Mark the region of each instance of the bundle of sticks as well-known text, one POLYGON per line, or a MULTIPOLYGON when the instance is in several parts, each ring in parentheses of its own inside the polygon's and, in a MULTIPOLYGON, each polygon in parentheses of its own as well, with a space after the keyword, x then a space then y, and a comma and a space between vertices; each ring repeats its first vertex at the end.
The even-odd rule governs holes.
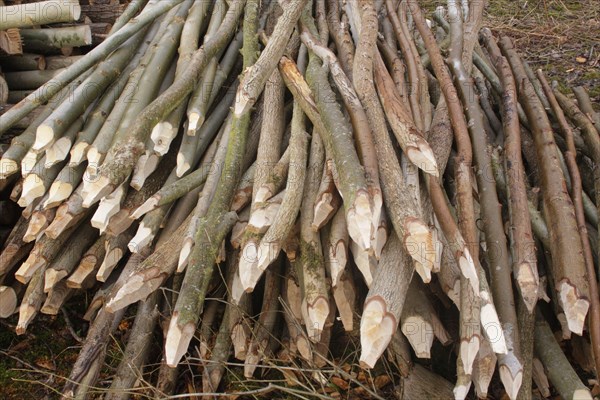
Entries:
MULTIPOLYGON (((201 363, 203 394, 217 392, 229 363, 243 362, 244 376, 251 378, 262 364, 310 367, 314 382, 329 382, 337 331, 360 337, 360 368, 375 369, 387 356, 397 366, 405 398, 466 398, 473 385, 477 396, 484 399, 495 375, 510 399, 549 396, 552 389, 566 399, 591 399, 600 363, 600 308, 598 292, 598 207, 600 203, 600 118, 584 88, 573 88, 577 102, 551 87, 540 69, 534 73, 520 57, 509 38, 496 39, 482 24, 483 1, 449 1, 427 19, 416 0, 266 0, 131 0, 103 42, 59 71, 0 116, 1 135, 27 121, 26 128, 1 149, 0 170, 3 224, 15 226, 4 234, 0 265, 0 318, 18 313, 17 333, 22 335, 38 313, 57 315, 71 297, 86 291, 94 296, 84 317, 91 324, 62 394, 84 399, 97 382, 111 336, 126 313, 137 312, 122 359, 107 390, 107 398, 126 398, 140 379, 140 371, 157 361, 151 352, 156 330, 163 338, 159 372, 150 379, 155 394, 168 395, 184 389, 177 385, 181 360, 201 363), (456 362, 449 376, 438 376, 417 362, 434 356, 432 347, 456 362), (576 351, 565 355, 555 333, 557 328, 576 351)), ((378 397, 367 385, 362 394, 378 397)))

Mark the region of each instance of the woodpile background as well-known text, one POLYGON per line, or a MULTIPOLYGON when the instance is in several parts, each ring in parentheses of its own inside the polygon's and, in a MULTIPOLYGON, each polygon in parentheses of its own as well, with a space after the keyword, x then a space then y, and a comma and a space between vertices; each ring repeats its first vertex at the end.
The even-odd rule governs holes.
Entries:
MULTIPOLYGON (((48 384, 62 398, 164 398, 172 395, 325 398, 548 398, 589 399, 600 395, 600 299, 598 294, 600 178, 600 115, 584 87, 573 87, 569 96, 524 62, 509 37, 496 37, 482 23, 483 1, 451 1, 427 15, 415 0, 215 0, 160 0, 104 1, 50 0, 41 2, 7 1, 0 5, 0 314, 1 328, 23 336, 41 315, 59 316, 79 345, 66 376, 53 375, 48 384), (106 367, 114 348, 119 348, 118 361, 106 367)), ((20 361, 19 349, 0 349, 0 356, 20 361)), ((49 368, 43 360, 28 369, 49 368)))

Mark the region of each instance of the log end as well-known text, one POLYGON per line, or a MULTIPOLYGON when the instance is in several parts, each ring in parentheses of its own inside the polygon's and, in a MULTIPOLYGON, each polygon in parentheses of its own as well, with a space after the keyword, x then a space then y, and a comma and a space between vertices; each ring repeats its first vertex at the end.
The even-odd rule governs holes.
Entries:
POLYGON ((12 287, 6 286, 0 286, 0 318, 7 318, 11 316, 16 311, 18 298, 15 291, 12 287))

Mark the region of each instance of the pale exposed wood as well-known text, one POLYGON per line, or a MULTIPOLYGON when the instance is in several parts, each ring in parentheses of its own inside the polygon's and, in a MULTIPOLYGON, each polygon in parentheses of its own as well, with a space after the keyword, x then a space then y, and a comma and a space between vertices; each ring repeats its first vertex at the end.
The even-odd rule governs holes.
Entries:
POLYGON ((413 274, 412 261, 396 235, 391 235, 384 248, 374 280, 366 299, 360 325, 362 353, 360 359, 361 364, 369 368, 373 368, 375 364, 391 340, 398 326, 410 282, 413 274))

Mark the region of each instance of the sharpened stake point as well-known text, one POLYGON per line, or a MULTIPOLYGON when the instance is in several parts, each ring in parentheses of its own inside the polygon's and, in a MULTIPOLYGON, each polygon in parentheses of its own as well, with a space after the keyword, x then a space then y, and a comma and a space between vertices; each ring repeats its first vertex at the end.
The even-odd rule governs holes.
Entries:
POLYGON ((361 190, 356 196, 353 206, 347 213, 346 217, 349 234, 352 239, 362 248, 367 251, 371 250, 372 222, 372 213, 369 195, 361 190))
POLYGON ((410 161, 416 166, 423 171, 435 177, 439 177, 439 171, 435 156, 429 145, 424 141, 418 141, 418 149, 411 147, 408 148, 406 154, 410 161))
MULTIPOLYGON (((508 397, 512 400, 516 400, 522 383, 523 375, 521 364, 517 359, 515 359, 502 364, 499 367, 499 372, 500 378, 507 393, 508 397), (518 368, 517 371, 511 371, 509 366, 514 366, 518 368)), ((514 358, 513 352, 509 354, 514 358)))
POLYGON ((144 225, 143 221, 140 225, 136 234, 128 244, 128 249, 133 253, 137 253, 139 249, 143 249, 151 242, 152 238, 151 233, 152 235, 152 230, 144 225))
POLYGON ((570 331, 578 335, 582 336, 586 316, 590 305, 588 300, 580 297, 577 289, 568 282, 563 280, 558 287, 559 297, 560 302, 565 314, 568 326, 570 331))
POLYGON ((190 341, 193 337, 195 330, 195 325, 187 324, 181 329, 178 324, 178 314, 175 310, 171 319, 165 343, 165 356, 167 365, 173 368, 177 367, 181 359, 186 352, 190 341))
POLYGON ((505 337, 498 316, 494 307, 492 304, 489 303, 481 306, 480 313, 481 326, 484 333, 492 346, 493 351, 497 354, 507 354, 508 350, 505 337))
POLYGON ((259 254, 258 245, 255 240, 249 240, 247 242, 242 250, 239 263, 239 276, 241 285, 246 292, 252 292, 263 271, 258 268, 258 264, 259 254))
POLYGON ((459 349, 464 370, 465 373, 469 375, 472 373, 473 368, 473 364, 475 360, 480 347, 480 339, 479 335, 475 334, 470 337, 468 341, 462 340, 460 344, 460 349, 459 349))
POLYGON ((188 128, 186 132, 187 136, 195 136, 197 131, 197 129, 201 124, 200 119, 200 115, 197 113, 192 113, 188 115, 188 128))
POLYGON ((26 207, 38 198, 44 195, 45 189, 41 179, 37 174, 29 174, 25 179, 23 183, 22 193, 20 198, 17 204, 22 207, 26 207))
POLYGON ((312 331, 312 336, 310 339, 315 342, 319 342, 321 339, 321 335, 324 329, 326 321, 330 311, 329 303, 326 299, 322 297, 318 297, 313 304, 307 305, 307 314, 309 319, 311 323, 312 331))
POLYGON ((58 206, 72 194, 74 188, 71 184, 63 182, 58 181, 53 183, 50 188, 48 198, 43 206, 45 210, 46 209, 56 207, 58 206))
POLYGON ((397 327, 396 321, 394 317, 386 312, 385 304, 379 299, 368 299, 364 308, 360 326, 361 348, 360 365, 365 368, 374 368, 376 363, 387 347, 397 327))
POLYGON ((41 124, 36 131, 36 136, 33 146, 32 144, 32 149, 39 152, 45 149, 53 143, 54 139, 54 131, 51 126, 41 124))
POLYGON ((1 160, 0 158, 0 179, 5 179, 15 173, 19 170, 19 166, 16 161, 10 159, 6 159, 2 158, 1 160))
POLYGON ((83 202, 82 204, 84 208, 88 208, 97 202, 103 197, 107 195, 112 192, 109 179, 103 176, 99 175, 96 179, 92 181, 84 180, 83 195, 83 202))
POLYGON ((192 251, 194 244, 192 240, 193 239, 187 238, 184 242, 180 251, 179 259, 178 261, 177 272, 180 273, 184 271, 188 263, 189 257, 192 251))
POLYGON ((132 213, 131 218, 134 219, 138 219, 147 213, 157 208, 159 202, 159 198, 153 196, 147 200, 132 213))
POLYGON ((429 359, 430 357, 430 350, 433 343, 433 335, 429 334, 434 330, 431 324, 420 317, 416 316, 410 316, 403 321, 401 330, 407 338, 417 357, 429 359))

